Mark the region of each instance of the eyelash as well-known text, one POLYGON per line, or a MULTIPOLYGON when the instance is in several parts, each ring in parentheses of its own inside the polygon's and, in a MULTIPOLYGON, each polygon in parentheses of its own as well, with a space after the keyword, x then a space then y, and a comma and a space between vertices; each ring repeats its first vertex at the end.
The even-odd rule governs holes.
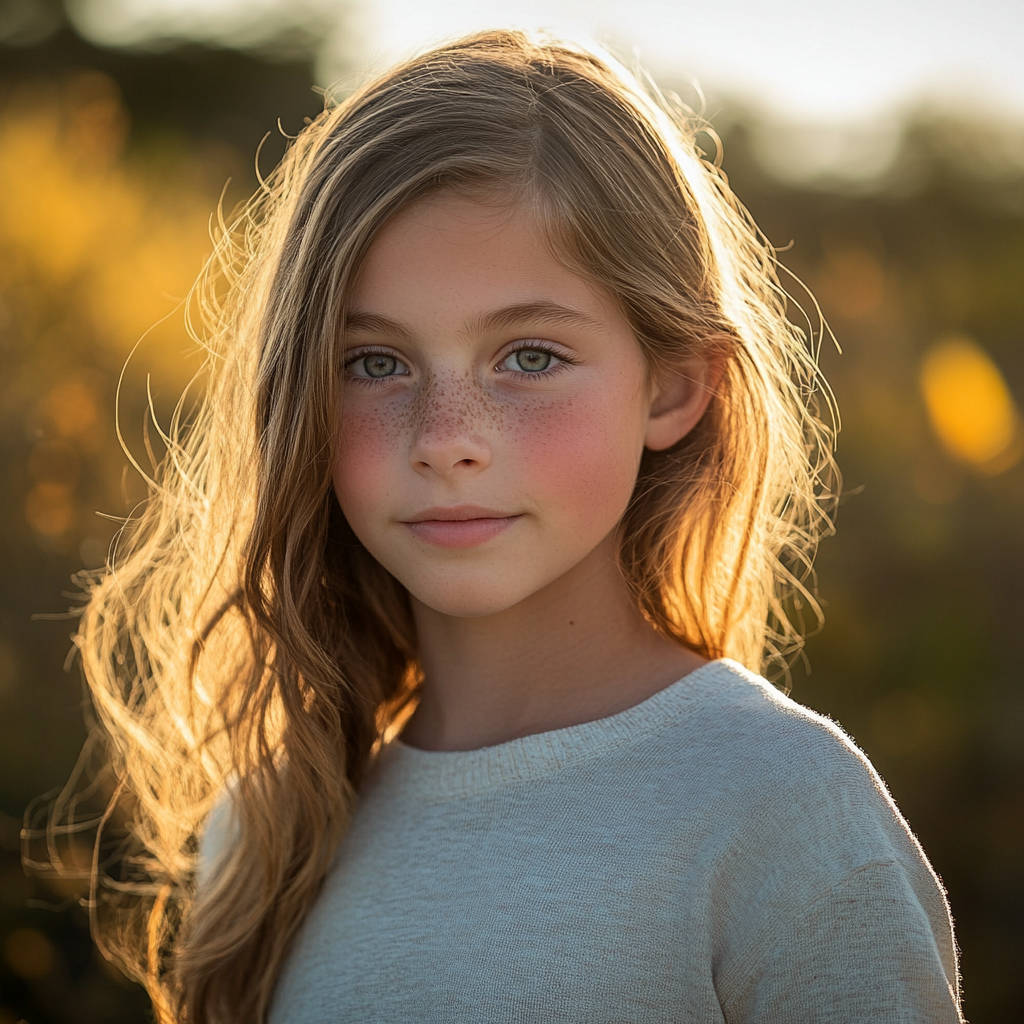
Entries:
MULTIPOLYGON (((577 360, 562 353, 549 343, 537 340, 524 340, 506 352, 496 363, 494 369, 517 380, 547 378, 562 371, 568 366, 576 365, 577 360), (556 364, 544 370, 531 372, 503 369, 499 369, 504 361, 517 353, 524 351, 542 351, 550 354, 557 360, 556 364)), ((401 364, 406 365, 393 352, 385 348, 370 347, 361 349, 346 357, 344 364, 345 371, 360 360, 370 356, 379 355, 394 359, 401 364)), ((366 377, 347 374, 349 379, 358 382, 360 386, 380 387, 395 376, 405 376, 405 374, 397 374, 384 377, 366 377)))
POLYGON ((348 372, 353 365, 362 359, 376 355, 392 358, 402 365, 407 364, 392 352, 384 348, 369 347, 360 349, 353 354, 346 356, 344 363, 344 369, 349 380, 357 382, 360 386, 377 387, 384 385, 395 376, 404 376, 407 374, 396 374, 384 377, 357 376, 348 372))
POLYGON ((507 359, 519 352, 526 351, 540 351, 548 353, 559 361, 553 366, 541 371, 530 372, 502 369, 500 373, 512 375, 516 379, 530 379, 547 378, 562 371, 568 366, 576 365, 576 360, 556 350, 555 346, 543 341, 529 340, 517 344, 503 355, 496 365, 496 370, 507 359))

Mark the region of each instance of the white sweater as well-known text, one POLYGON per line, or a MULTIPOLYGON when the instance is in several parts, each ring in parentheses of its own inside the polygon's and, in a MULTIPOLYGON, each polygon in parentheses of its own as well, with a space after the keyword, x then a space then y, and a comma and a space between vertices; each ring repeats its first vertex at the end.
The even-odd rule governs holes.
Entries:
POLYGON ((365 786, 349 834, 279 977, 270 1024, 458 1022, 462 1024, 656 1024, 813 1024, 942 1024, 959 1021, 956 954, 945 896, 926 858, 869 762, 835 724, 803 708, 733 661, 712 662, 644 702, 613 717, 469 752, 427 752, 394 742, 384 749, 365 786))

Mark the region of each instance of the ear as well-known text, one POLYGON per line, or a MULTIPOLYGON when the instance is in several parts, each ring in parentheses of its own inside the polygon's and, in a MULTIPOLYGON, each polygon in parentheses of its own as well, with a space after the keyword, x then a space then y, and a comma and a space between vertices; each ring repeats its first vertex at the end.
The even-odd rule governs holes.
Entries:
POLYGON ((700 421, 720 381, 724 367, 724 361, 720 354, 689 358, 670 371, 661 373, 653 395, 645 436, 645 447, 651 450, 660 451, 670 448, 688 434, 700 421))

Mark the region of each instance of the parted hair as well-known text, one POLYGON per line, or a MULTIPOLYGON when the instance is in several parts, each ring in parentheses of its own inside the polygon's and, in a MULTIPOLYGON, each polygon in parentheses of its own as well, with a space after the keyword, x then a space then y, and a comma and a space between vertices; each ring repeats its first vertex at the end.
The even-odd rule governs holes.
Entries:
POLYGON ((540 218, 560 259, 617 298, 655 376, 702 352, 719 361, 723 373, 701 423, 672 449, 645 453, 620 534, 620 568, 643 615, 661 632, 708 658, 729 656, 758 671, 785 666, 818 613, 811 586, 811 561, 835 491, 832 403, 817 366, 814 334, 791 323, 774 252, 697 142, 707 124, 606 57, 574 44, 497 31, 461 39, 400 64, 327 109, 294 140, 282 162, 249 203, 219 224, 212 255, 191 296, 189 323, 209 355, 200 399, 187 415, 184 402, 165 431, 166 454, 149 478, 149 500, 120 533, 107 570, 93 578, 77 638, 95 717, 135 846, 114 882, 95 867, 93 906, 121 893, 96 927, 105 950, 148 986, 160 1022, 263 1022, 282 963, 343 837, 368 764, 415 704, 421 677, 408 595, 356 540, 337 505, 330 474, 339 413, 346 304, 363 256, 388 218, 429 193, 451 190, 529 206, 540 218), (229 791, 232 842, 196 883, 198 841, 212 808, 229 791))

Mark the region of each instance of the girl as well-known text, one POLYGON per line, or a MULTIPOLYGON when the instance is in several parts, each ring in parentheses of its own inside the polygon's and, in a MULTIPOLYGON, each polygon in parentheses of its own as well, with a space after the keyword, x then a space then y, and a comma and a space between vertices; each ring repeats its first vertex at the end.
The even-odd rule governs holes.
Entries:
POLYGON ((77 640, 138 845, 115 886, 138 892, 131 923, 116 917, 107 934, 128 969, 147 982, 160 1021, 318 1024, 326 1021, 958 1022, 956 954, 944 892, 873 768, 837 727, 788 700, 756 674, 799 647, 798 609, 814 604, 805 586, 831 477, 831 434, 815 410, 829 396, 802 334, 787 321, 773 254, 695 140, 700 123, 651 94, 613 63, 572 46, 495 32, 441 47, 389 72, 313 122, 216 250, 201 287, 210 378, 198 413, 176 420, 147 508, 122 536, 110 572, 96 583, 77 640))

